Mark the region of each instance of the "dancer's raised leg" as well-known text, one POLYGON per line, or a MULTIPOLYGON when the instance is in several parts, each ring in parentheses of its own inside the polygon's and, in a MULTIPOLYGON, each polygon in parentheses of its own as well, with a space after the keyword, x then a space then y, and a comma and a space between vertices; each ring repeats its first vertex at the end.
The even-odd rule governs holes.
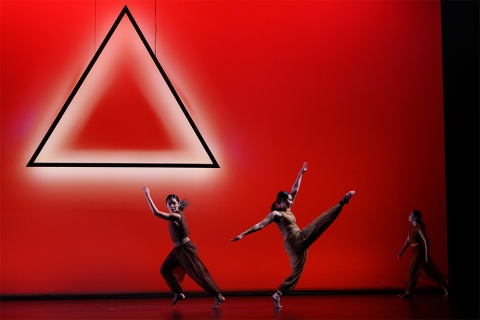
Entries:
POLYGON ((342 210, 344 205, 349 203, 350 199, 355 193, 355 191, 350 191, 334 206, 320 215, 316 218, 300 232, 297 235, 296 243, 294 244, 297 250, 305 250, 309 248, 328 228, 336 219, 339 215, 342 210))

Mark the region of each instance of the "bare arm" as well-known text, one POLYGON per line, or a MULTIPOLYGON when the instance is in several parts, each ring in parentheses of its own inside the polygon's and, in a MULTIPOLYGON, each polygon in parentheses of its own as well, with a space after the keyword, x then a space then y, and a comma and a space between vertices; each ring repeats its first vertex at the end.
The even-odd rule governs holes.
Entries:
POLYGON ((422 238, 424 242, 425 248, 425 262, 429 263, 428 262, 429 256, 429 241, 425 233, 420 227, 419 232, 419 233, 422 238))
POLYGON ((410 243, 409 236, 407 236, 407 239, 404 245, 401 250, 397 255, 398 258, 400 258, 403 254, 406 249, 410 243))
POLYGON ((243 232, 239 235, 231 240, 231 242, 233 242, 241 240, 244 236, 258 231, 262 229, 273 221, 275 216, 279 216, 281 214, 280 213, 276 211, 272 211, 260 222, 243 232))
POLYGON ((178 222, 182 219, 180 215, 176 213, 164 212, 158 210, 155 205, 152 199, 151 198, 149 189, 145 186, 143 189, 145 193, 147 200, 149 206, 152 212, 155 216, 164 220, 170 221, 174 221, 178 222))
POLYGON ((292 206, 293 204, 293 203, 300 187, 302 177, 303 173, 307 170, 307 162, 304 162, 304 163, 294 183, 292 187, 291 193, 292 199, 292 206))

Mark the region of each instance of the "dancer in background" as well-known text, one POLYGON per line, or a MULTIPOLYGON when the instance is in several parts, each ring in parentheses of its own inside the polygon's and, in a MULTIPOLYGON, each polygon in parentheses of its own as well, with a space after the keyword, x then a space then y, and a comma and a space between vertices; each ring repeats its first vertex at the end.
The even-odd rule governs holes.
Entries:
POLYGON ((160 272, 167 284, 174 294, 174 298, 171 304, 173 306, 180 300, 185 299, 181 284, 184 278, 185 273, 191 278, 204 290, 211 295, 215 297, 215 303, 212 309, 216 309, 225 299, 222 295, 218 287, 205 266, 199 258, 197 247, 188 237, 190 234, 186 219, 183 212, 188 207, 188 201, 184 200, 179 201, 178 195, 172 194, 168 195, 166 199, 166 206, 170 212, 163 212, 158 210, 151 198, 149 188, 143 187, 150 208, 155 216, 168 221, 168 225, 171 238, 174 244, 174 247, 165 260, 160 268, 160 272))
POLYGON ((400 258, 408 246, 411 245, 413 255, 408 272, 409 276, 405 288, 406 292, 398 296, 404 298, 409 298, 415 287, 422 270, 430 278, 443 288, 446 298, 448 295, 447 282, 442 274, 434 262, 429 255, 429 241, 426 234, 426 228, 422 218, 421 212, 417 210, 413 210, 409 215, 408 220, 413 224, 409 228, 407 239, 403 247, 396 257, 400 258))
POLYGON ((343 197, 339 203, 317 217, 307 226, 302 230, 297 226, 295 217, 291 210, 300 186, 302 175, 307 171, 307 164, 305 161, 298 175, 290 193, 284 191, 280 191, 277 196, 276 201, 272 204, 270 213, 261 221, 231 240, 232 242, 241 240, 244 236, 260 230, 274 221, 279 228, 284 240, 284 247, 289 257, 292 271, 290 275, 283 282, 272 296, 274 307, 281 308, 280 301, 281 296, 293 290, 299 280, 305 265, 308 249, 333 222, 339 215, 344 205, 348 203, 355 191, 350 191, 343 197))

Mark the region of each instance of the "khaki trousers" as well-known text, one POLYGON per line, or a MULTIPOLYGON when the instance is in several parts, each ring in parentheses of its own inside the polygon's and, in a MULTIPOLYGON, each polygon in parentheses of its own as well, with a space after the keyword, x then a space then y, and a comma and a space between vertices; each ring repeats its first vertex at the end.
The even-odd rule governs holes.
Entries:
POLYGON ((408 272, 409 276, 405 287, 406 291, 412 292, 415 288, 420 275, 422 270, 425 274, 425 275, 431 279, 439 285, 443 287, 447 286, 446 280, 432 259, 429 256, 429 261, 427 264, 425 261, 425 248, 423 243, 419 243, 419 244, 412 248, 412 258, 408 272))
POLYGON ((169 254, 163 263, 160 269, 160 273, 173 293, 184 293, 181 284, 185 275, 185 273, 201 287, 201 288, 212 296, 217 296, 220 292, 220 290, 205 266, 198 256, 198 250, 196 246, 192 241, 188 241, 188 242, 180 246, 174 248, 169 254))
POLYGON ((288 237, 284 241, 284 246, 289 258, 292 271, 291 273, 278 288, 277 291, 280 295, 292 291, 298 282, 304 268, 308 252, 308 248, 312 245, 335 220, 344 206, 337 204, 316 218, 307 226, 302 230, 290 233, 288 237))

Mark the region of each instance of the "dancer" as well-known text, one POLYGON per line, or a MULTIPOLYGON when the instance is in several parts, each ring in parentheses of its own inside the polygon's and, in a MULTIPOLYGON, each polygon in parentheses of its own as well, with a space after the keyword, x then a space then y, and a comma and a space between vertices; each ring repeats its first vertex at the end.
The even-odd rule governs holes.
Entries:
POLYGON ((307 171, 307 161, 302 166, 290 193, 281 190, 277 195, 276 201, 271 205, 271 212, 261 221, 231 240, 232 242, 241 240, 244 236, 260 230, 274 221, 279 228, 284 240, 284 247, 289 257, 292 271, 290 275, 283 282, 272 296, 274 307, 281 308, 280 301, 281 296, 293 290, 295 286, 298 282, 305 265, 308 249, 333 222, 339 215, 344 205, 348 203, 355 191, 350 191, 342 198, 340 202, 316 218, 307 226, 302 230, 297 226, 294 214, 290 211, 292 207, 300 186, 302 175, 307 171))
POLYGON ((179 300, 185 299, 181 284, 186 273, 191 278, 203 289, 208 293, 215 297, 215 303, 212 309, 216 309, 225 299, 207 269, 198 256, 198 251, 196 246, 188 237, 190 234, 186 219, 183 212, 188 206, 189 202, 184 199, 180 201, 177 195, 171 194, 166 197, 166 203, 169 213, 159 211, 156 207, 151 198, 149 188, 143 187, 148 203, 154 215, 159 218, 169 221, 169 231, 174 247, 165 260, 160 268, 160 272, 167 284, 174 294, 174 298, 171 306, 175 305, 179 300))
POLYGON ((406 292, 397 296, 404 298, 411 298, 411 294, 415 287, 422 269, 426 276, 430 278, 443 288, 445 293, 444 297, 448 296, 447 282, 442 274, 434 262, 429 255, 429 241, 426 234, 426 228, 422 218, 421 212, 417 210, 413 210, 409 215, 408 220, 413 224, 409 228, 407 239, 402 249, 397 255, 398 259, 401 257, 406 249, 410 244, 412 248, 412 258, 408 272, 409 276, 405 288, 406 292))

